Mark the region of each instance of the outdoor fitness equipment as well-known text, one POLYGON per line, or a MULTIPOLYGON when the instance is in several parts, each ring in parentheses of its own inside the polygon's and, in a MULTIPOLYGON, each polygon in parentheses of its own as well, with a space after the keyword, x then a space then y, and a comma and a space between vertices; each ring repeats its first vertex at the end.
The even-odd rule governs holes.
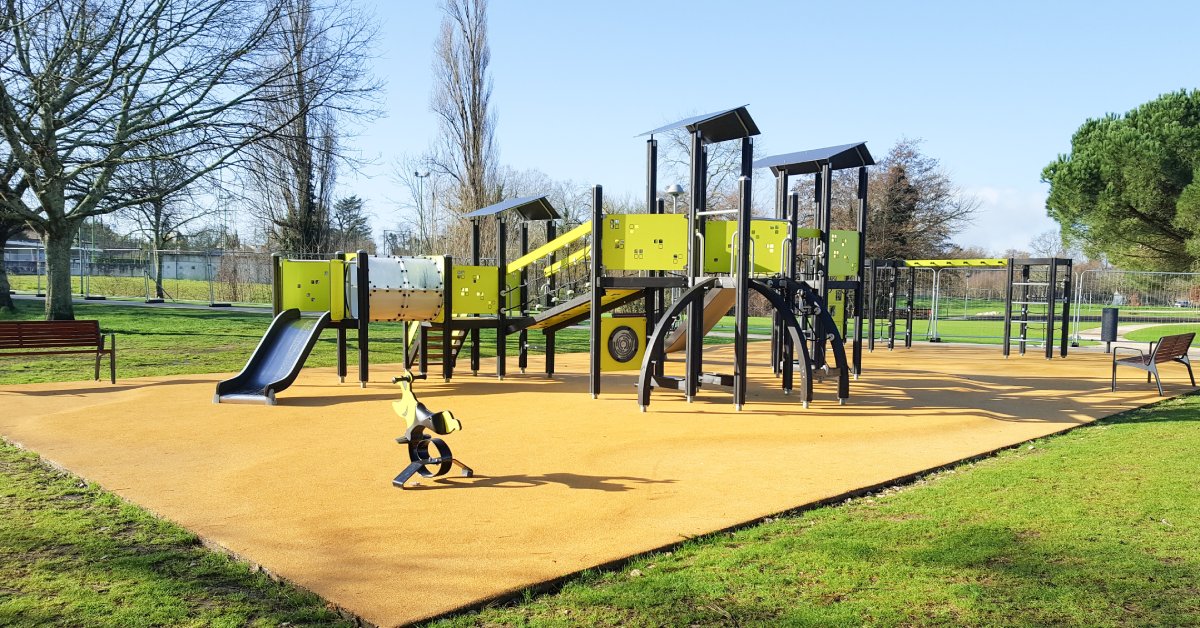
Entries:
POLYGON ((392 404, 394 412, 406 421, 407 428, 404 435, 396 439, 397 443, 407 445, 410 464, 391 481, 395 487, 404 488, 414 474, 428 479, 446 475, 454 465, 460 468, 462 477, 472 477, 473 470, 454 457, 450 448, 442 439, 433 436, 427 432, 443 436, 462 429, 462 425, 449 410, 433 412, 417 399, 411 385, 416 377, 407 370, 400 376, 393 378, 393 382, 401 387, 402 397, 392 404), (436 456, 431 455, 430 447, 436 452, 436 456))

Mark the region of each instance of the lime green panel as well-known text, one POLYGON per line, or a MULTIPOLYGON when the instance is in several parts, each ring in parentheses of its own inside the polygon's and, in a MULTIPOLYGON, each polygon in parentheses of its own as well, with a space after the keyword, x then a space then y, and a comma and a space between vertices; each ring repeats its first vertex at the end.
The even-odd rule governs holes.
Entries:
POLYGON ((829 290, 827 307, 830 314, 833 319, 840 335, 845 338, 846 327, 845 325, 847 301, 847 291, 839 289, 829 290))
POLYGON ((281 260, 281 276, 282 309, 298 309, 303 312, 322 312, 331 311, 331 263, 326 260, 286 260, 281 260))
MULTIPOLYGON (((783 272, 784 266, 783 255, 788 225, 787 221, 762 219, 751 221, 751 235, 753 246, 754 273, 774 274, 783 272)), ((731 261, 734 237, 737 225, 735 221, 710 221, 705 224, 704 255, 704 274, 732 273, 731 261)))
POLYGON ((601 344, 603 348, 600 355, 601 371, 605 372, 640 369, 646 345, 646 318, 642 316, 622 317, 608 317, 601 319, 601 344))
POLYGON ((859 232, 851 230, 831 230, 830 235, 830 260, 829 277, 844 277, 857 276, 859 272, 859 232))
POLYGON ((330 271, 330 306, 331 320, 335 322, 343 320, 346 315, 346 284, 345 262, 339 259, 329 261, 330 271))
POLYGON ((603 265, 606 270, 648 270, 681 271, 686 270, 687 252, 687 217, 681 214, 610 214, 605 216, 602 232, 602 244, 603 265))
POLYGON ((521 275, 520 271, 515 271, 507 274, 506 279, 506 310, 518 310, 520 307, 520 293, 521 275))
POLYGON ((811 228, 798 228, 796 233, 798 239, 810 238, 817 238, 821 237, 821 232, 819 229, 811 228))
POLYGON ((487 266, 465 266, 453 265, 452 308, 454 315, 497 314, 499 300, 499 271, 497 267, 487 266))

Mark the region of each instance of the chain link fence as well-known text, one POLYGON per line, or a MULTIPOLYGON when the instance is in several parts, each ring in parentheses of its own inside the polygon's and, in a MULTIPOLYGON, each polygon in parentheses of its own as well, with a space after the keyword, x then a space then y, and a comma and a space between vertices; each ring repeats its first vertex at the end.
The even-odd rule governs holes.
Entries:
MULTIPOLYGON (((77 247, 72 249, 71 266, 72 292, 82 298, 156 301, 220 305, 224 304, 269 306, 272 299, 271 254, 248 251, 199 251, 177 250, 113 249, 77 247)), ((47 281, 44 248, 15 246, 4 249, 4 259, 12 290, 18 294, 44 295, 47 281)))

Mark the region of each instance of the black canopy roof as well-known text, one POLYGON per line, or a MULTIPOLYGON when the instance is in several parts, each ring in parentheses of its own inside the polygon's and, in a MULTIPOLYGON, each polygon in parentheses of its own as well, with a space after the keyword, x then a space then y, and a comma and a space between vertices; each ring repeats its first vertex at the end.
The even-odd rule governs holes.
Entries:
POLYGON ((691 117, 654 129, 639 136, 654 135, 686 126, 688 132, 700 131, 704 143, 709 144, 759 135, 760 131, 748 112, 746 106, 691 117))
POLYGON ((516 211, 524 220, 551 220, 561 217, 550 203, 545 195, 509 199, 469 213, 464 217, 473 218, 498 214, 509 210, 516 211))
POLYGON ((864 142, 854 143, 766 157, 755 161, 753 165, 757 168, 769 167, 777 177, 781 173, 793 175, 819 172, 824 164, 829 164, 833 170, 873 165, 875 163, 864 142))

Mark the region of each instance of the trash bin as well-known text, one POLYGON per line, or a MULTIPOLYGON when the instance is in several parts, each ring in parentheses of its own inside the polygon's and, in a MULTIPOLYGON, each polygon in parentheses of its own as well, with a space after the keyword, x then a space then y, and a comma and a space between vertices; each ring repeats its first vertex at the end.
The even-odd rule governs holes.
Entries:
POLYGON ((1103 308, 1101 316, 1101 341, 1106 342, 1105 353, 1111 352, 1111 343, 1117 341, 1118 320, 1119 312, 1119 308, 1103 308))

